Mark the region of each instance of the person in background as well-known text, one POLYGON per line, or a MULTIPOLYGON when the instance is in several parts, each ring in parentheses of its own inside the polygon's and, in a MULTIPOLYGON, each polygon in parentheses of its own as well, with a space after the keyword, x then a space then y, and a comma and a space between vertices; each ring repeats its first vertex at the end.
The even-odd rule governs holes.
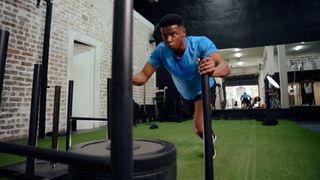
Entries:
POLYGON ((248 109, 250 107, 251 101, 251 97, 245 92, 241 95, 240 99, 242 103, 242 107, 245 109, 248 109))
POLYGON ((256 96, 253 100, 252 107, 255 108, 260 108, 261 98, 258 96, 256 96))
POLYGON ((269 109, 279 108, 280 106, 280 101, 279 101, 277 89, 275 89, 272 85, 272 88, 271 86, 267 92, 268 93, 267 96, 268 94, 269 104, 269 109))
POLYGON ((313 101, 314 103, 313 98, 314 100, 313 93, 313 89, 312 84, 310 80, 306 80, 304 84, 305 94, 306 105, 312 105, 314 104, 313 101))
MULTIPOLYGON (((210 75, 209 82, 211 90, 216 86, 213 77, 226 77, 230 72, 229 67, 212 41, 206 37, 202 36, 186 36, 186 30, 183 18, 177 14, 168 14, 160 19, 160 30, 163 41, 152 52, 148 62, 146 63, 141 71, 133 76, 133 85, 144 85, 161 64, 167 69, 171 76, 177 89, 184 99, 190 102, 194 106, 193 119, 194 132, 201 138, 203 138, 203 119, 201 93, 201 75, 206 74, 210 75)), ((213 141, 215 141, 216 137, 213 133, 213 141)), ((214 150, 214 158, 216 153, 214 150)))

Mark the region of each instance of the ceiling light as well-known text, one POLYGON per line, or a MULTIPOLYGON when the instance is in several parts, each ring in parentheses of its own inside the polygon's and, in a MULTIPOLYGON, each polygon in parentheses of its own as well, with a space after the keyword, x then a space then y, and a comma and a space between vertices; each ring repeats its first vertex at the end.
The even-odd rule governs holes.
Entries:
POLYGON ((242 61, 238 61, 237 64, 238 65, 240 66, 244 64, 244 62, 242 61))
POLYGON ((242 49, 237 48, 234 49, 235 52, 238 52, 242 49))
POLYGON ((271 85, 272 85, 277 88, 280 88, 279 84, 272 78, 268 75, 267 78, 271 85))
POLYGON ((239 58, 239 56, 240 58, 242 54, 240 53, 235 53, 234 56, 239 58))
POLYGON ((294 47, 294 50, 298 51, 302 49, 304 47, 301 45, 296 45, 298 46, 294 47))

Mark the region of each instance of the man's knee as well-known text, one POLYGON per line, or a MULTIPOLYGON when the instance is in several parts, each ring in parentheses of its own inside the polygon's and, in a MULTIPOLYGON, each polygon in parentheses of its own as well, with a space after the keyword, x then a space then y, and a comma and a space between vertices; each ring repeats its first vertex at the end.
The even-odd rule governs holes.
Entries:
POLYGON ((195 131, 196 135, 200 137, 201 138, 203 138, 203 130, 201 129, 195 129, 195 131))

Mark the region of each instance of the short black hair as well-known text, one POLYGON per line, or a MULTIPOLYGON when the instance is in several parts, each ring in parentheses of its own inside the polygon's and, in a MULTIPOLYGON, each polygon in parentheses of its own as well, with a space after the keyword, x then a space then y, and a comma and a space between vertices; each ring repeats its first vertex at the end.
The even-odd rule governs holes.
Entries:
POLYGON ((160 27, 165 27, 173 25, 177 25, 179 26, 184 25, 184 21, 182 17, 183 16, 181 16, 177 14, 169 14, 165 15, 165 16, 161 18, 160 23, 160 27))

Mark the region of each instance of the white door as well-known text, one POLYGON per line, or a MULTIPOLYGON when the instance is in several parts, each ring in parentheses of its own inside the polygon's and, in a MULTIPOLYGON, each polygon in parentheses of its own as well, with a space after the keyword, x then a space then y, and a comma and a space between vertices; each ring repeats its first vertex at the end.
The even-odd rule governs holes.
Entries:
MULTIPOLYGON (((73 117, 94 117, 93 111, 94 105, 94 58, 95 60, 94 48, 90 46, 74 42, 74 53, 72 61, 70 64, 72 64, 69 70, 71 75, 70 80, 74 80, 73 103, 73 117)), ((90 129, 94 127, 94 121, 88 121, 78 120, 77 123, 77 129, 90 129)))

